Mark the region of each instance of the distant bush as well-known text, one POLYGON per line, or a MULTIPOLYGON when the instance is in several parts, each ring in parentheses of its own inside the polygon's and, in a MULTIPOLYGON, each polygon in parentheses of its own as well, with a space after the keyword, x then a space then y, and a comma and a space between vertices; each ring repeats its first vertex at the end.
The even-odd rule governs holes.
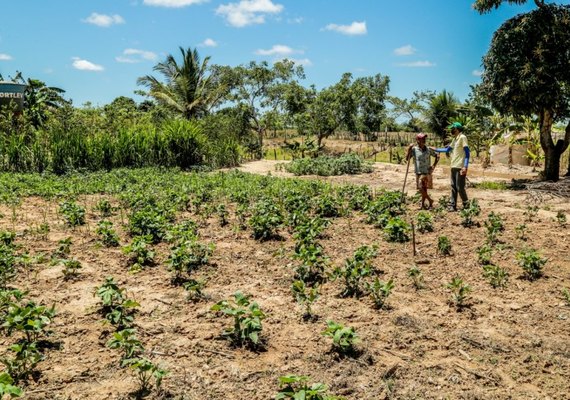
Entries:
POLYGON ((338 175, 368 173, 372 172, 372 166, 360 157, 352 153, 346 153, 339 157, 321 156, 314 158, 304 158, 294 160, 284 165, 285 170, 297 176, 304 175, 334 176, 338 175))

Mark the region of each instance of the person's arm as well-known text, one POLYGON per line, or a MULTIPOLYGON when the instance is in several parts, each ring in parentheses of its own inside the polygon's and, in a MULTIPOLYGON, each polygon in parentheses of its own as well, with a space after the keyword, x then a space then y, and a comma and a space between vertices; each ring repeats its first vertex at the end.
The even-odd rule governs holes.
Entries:
POLYGON ((411 157, 412 156, 412 152, 413 144, 410 144, 407 150, 406 161, 408 161, 411 157))
POLYGON ((448 145, 448 146, 441 148, 433 148, 433 150, 437 153, 447 153, 451 151, 452 150, 451 146, 448 145))
POLYGON ((467 173, 470 157, 470 151, 468 146, 464 146, 463 148, 465 153, 464 164, 462 170, 460 171, 461 175, 467 175, 467 173))

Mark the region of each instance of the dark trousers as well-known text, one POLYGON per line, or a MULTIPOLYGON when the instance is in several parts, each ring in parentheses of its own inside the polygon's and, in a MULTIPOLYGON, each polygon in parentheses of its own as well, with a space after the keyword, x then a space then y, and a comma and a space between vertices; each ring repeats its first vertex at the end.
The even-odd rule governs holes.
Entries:
POLYGON ((467 194, 465 189, 466 181, 466 176, 460 174, 461 168, 451 168, 451 182, 450 180, 451 188, 451 193, 450 206, 456 209, 457 205, 457 198, 459 193, 459 197, 460 196, 464 206, 467 205, 468 199, 467 194))

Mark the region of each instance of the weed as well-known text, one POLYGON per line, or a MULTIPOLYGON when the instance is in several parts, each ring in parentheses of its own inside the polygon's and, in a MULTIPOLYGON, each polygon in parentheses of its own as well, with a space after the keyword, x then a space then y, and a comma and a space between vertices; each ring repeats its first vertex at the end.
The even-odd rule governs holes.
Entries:
POLYGON ((520 251, 516 255, 517 263, 523 270, 527 278, 532 281, 542 276, 542 267, 547 263, 547 259, 542 258, 538 252, 534 249, 525 249, 520 251))
POLYGON ((460 309, 466 306, 466 302, 469 297, 471 291, 471 287, 465 283, 464 283, 462 279, 458 277, 454 277, 451 282, 448 283, 446 287, 451 291, 452 297, 452 303, 459 309, 460 309))
POLYGON ((450 240, 447 236, 439 236, 438 239, 437 250, 438 254, 445 256, 447 256, 451 255, 451 250, 452 248, 450 240))
POLYGON ((139 386, 138 393, 138 397, 143 397, 149 393, 153 386, 151 382, 154 377, 154 387, 158 392, 161 387, 163 378, 167 375, 167 371, 146 358, 135 358, 124 361, 135 374, 139 386))
POLYGON ((223 300, 214 305, 211 309, 233 317, 234 321, 233 327, 226 328, 222 334, 230 339, 234 345, 238 346, 249 345, 256 346, 260 343, 259 334, 262 330, 262 325, 261 321, 265 318, 265 315, 256 302, 250 303, 250 296, 242 294, 241 292, 234 293, 234 300, 223 300))
POLYGON ((333 350, 340 354, 347 355, 355 353, 355 345, 359 343, 360 339, 352 327, 346 327, 343 325, 330 320, 327 320, 327 328, 321 333, 325 336, 331 337, 333 340, 333 350))

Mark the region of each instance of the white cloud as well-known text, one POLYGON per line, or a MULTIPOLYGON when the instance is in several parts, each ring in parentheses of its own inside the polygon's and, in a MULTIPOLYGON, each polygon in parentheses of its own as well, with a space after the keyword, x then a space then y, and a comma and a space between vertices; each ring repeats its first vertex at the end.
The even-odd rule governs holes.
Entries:
POLYGON ((363 35, 367 33, 366 21, 360 22, 356 21, 349 25, 345 25, 329 24, 323 29, 338 32, 347 35, 363 35))
POLYGON ((242 0, 238 3, 221 4, 216 10, 216 14, 220 15, 226 18, 227 22, 234 27, 242 27, 254 24, 264 24, 266 14, 278 14, 285 8, 280 4, 275 4, 270 0, 242 0))
POLYGON ((429 61, 414 61, 416 62, 401 63, 396 65, 403 67, 434 67, 437 65, 436 64, 429 61))
POLYGON ((302 51, 292 49, 291 47, 285 45, 281 45, 277 44, 279 45, 275 45, 270 49, 266 50, 262 49, 255 50, 255 54, 260 55, 264 55, 269 56, 273 55, 280 56, 287 56, 296 53, 302 53, 302 51))
POLYGON ((8 55, 9 54, 0 53, 0 61, 7 61, 12 60, 12 56, 8 55))
POLYGON ((157 60, 157 55, 152 52, 143 50, 128 48, 123 51, 122 56, 118 56, 115 58, 117 62, 124 63, 136 63, 147 60, 152 61, 157 60))
POLYGON ((472 75, 477 77, 481 77, 483 73, 483 71, 479 70, 473 70, 472 73, 472 75))
POLYGON ((119 15, 111 15, 99 14, 94 12, 90 16, 82 21, 88 23, 102 27, 108 27, 114 24, 124 24, 125 20, 119 15))
POLYGON ((207 47, 217 47, 218 45, 218 43, 214 40, 210 38, 206 38, 200 45, 200 46, 207 47))
POLYGON ((180 8, 191 5, 204 3, 210 0, 143 0, 143 4, 151 6, 165 7, 172 8, 180 8))
POLYGON ((313 65, 313 64, 310 59, 306 58, 300 59, 293 58, 289 58, 289 60, 294 62, 297 65, 301 65, 305 67, 309 67, 313 65))
POLYGON ((414 54, 416 51, 416 50, 413 46, 409 45, 405 45, 394 50, 394 54, 398 55, 399 56, 405 56, 414 54))
POLYGON ((77 57, 73 57, 73 67, 79 70, 100 72, 99 71, 104 71, 104 67, 100 65, 95 64, 87 60, 81 59, 77 57))

